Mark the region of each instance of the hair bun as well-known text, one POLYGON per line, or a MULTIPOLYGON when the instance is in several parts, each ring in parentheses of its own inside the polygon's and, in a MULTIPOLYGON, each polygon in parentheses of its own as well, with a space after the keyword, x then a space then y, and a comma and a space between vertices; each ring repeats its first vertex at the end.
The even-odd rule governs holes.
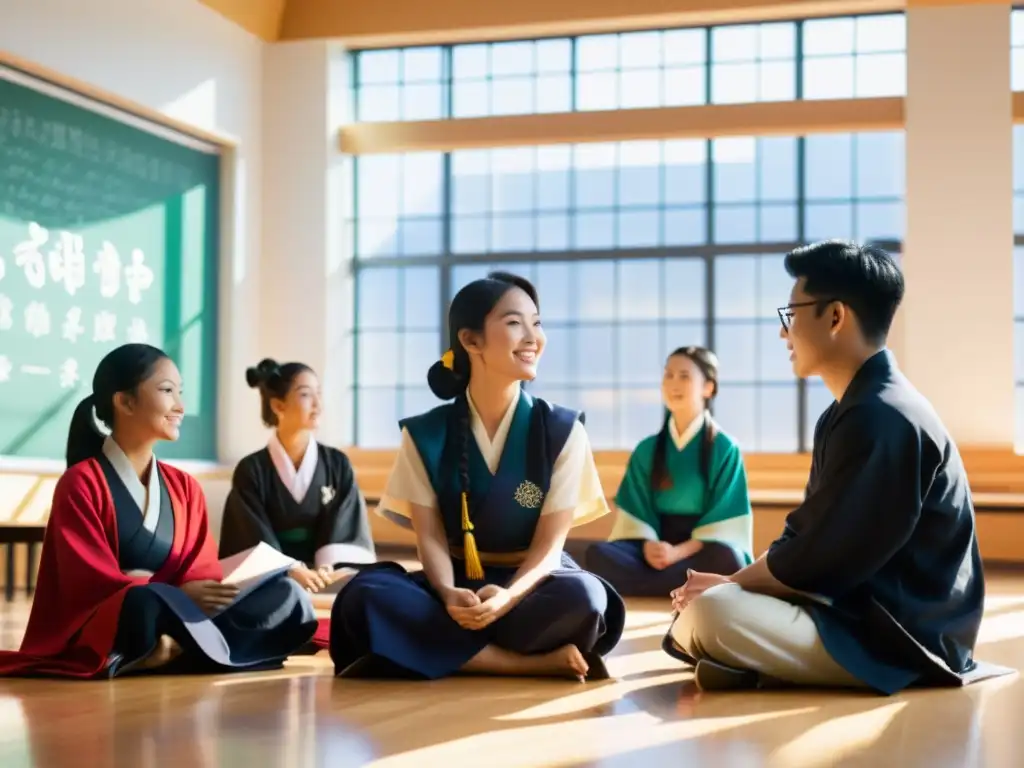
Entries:
POLYGON ((275 376, 280 375, 280 366, 274 359, 266 358, 259 362, 257 365, 246 370, 246 379, 247 383, 250 388, 256 388, 260 387, 275 376))
POLYGON ((446 367, 443 362, 439 360, 432 365, 428 371, 427 377, 428 385, 435 396, 442 400, 451 400, 457 397, 465 391, 469 380, 459 375, 454 371, 446 367))

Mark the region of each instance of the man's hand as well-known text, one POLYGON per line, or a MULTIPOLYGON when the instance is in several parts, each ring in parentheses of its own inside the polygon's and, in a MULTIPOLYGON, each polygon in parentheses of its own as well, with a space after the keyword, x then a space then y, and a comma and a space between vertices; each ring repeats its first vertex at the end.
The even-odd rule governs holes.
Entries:
POLYGON ((674 611, 682 611, 695 599, 712 587, 721 584, 732 583, 730 578, 722 575, 709 573, 701 573, 690 570, 686 582, 680 587, 670 593, 673 602, 672 606, 674 611))

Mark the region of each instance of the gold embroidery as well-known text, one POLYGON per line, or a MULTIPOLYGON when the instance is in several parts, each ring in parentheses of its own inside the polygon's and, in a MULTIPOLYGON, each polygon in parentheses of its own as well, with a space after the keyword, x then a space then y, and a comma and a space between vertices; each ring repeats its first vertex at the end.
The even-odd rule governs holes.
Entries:
POLYGON ((544 495, 540 488, 530 481, 525 479, 516 490, 514 496, 515 501, 525 508, 530 509, 536 509, 540 508, 544 495))

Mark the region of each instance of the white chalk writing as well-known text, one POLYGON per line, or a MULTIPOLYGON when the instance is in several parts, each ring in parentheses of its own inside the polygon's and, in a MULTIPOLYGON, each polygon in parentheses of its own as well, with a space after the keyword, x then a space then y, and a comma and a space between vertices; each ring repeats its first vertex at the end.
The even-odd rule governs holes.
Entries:
POLYGON ((24 269, 26 277, 30 285, 35 288, 42 288, 45 283, 46 271, 44 259, 40 248, 48 242, 49 232, 34 222, 29 224, 29 239, 16 244, 14 248, 15 260, 16 265, 24 269))
POLYGON ((82 318, 82 311, 80 307, 72 307, 67 311, 65 319, 62 326, 62 338, 75 344, 80 336, 84 334, 85 329, 81 322, 82 318))
POLYGON ((24 318, 26 331, 36 339, 49 334, 51 329, 51 320, 49 311, 45 304, 38 302, 32 302, 25 308, 24 318))
POLYGON ((115 341, 116 319, 115 315, 107 311, 102 311, 95 316, 94 321, 94 326, 93 341, 100 342, 115 341))

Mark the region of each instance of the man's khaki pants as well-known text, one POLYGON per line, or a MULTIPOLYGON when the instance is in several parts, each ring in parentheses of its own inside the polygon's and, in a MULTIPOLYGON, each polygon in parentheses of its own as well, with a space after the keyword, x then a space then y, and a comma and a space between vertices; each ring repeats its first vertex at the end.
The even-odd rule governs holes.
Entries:
POLYGON ((673 622, 670 633, 678 647, 696 660, 708 659, 736 669, 752 670, 777 681, 804 686, 847 687, 866 687, 833 660, 824 647, 811 616, 804 608, 773 597, 745 591, 737 584, 721 584, 710 588, 684 609, 673 622))

